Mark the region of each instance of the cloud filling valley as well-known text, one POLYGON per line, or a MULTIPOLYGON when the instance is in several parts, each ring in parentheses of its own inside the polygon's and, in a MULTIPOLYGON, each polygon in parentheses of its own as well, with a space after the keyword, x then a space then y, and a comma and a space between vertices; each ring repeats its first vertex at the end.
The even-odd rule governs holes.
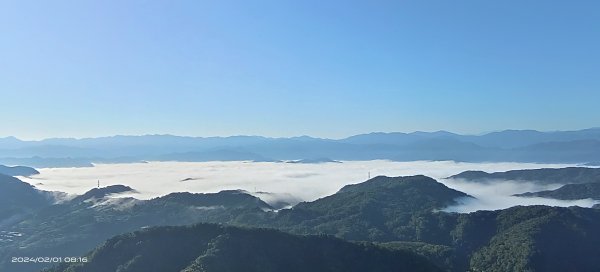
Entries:
POLYGON ((240 161, 228 162, 217 161, 209 162, 160 162, 113 164, 98 164, 93 167, 71 168, 42 168, 39 175, 21 179, 43 190, 58 191, 70 194, 82 194, 97 186, 97 180, 103 186, 122 184, 134 188, 137 192, 133 194, 120 194, 119 197, 129 196, 141 199, 148 199, 165 195, 174 192, 212 193, 227 190, 239 189, 247 191, 269 203, 284 202, 295 204, 301 201, 312 201, 325 196, 333 194, 345 185, 359 183, 377 175, 396 176, 405 176, 422 174, 434 178, 448 186, 476 197, 478 199, 462 199, 460 205, 448 207, 447 211, 466 212, 501 209, 517 205, 581 206, 590 207, 598 201, 589 200, 564 201, 541 198, 514 197, 513 194, 557 188, 561 185, 550 185, 544 186, 531 183, 517 183, 513 181, 498 181, 491 184, 481 184, 446 178, 467 170, 477 170, 492 172, 520 169, 555 168, 574 166, 561 164, 507 163, 471 163, 448 161, 428 161, 396 162, 383 160, 371 161, 345 161, 341 163, 323 163, 313 164, 270 162, 245 162, 240 161))

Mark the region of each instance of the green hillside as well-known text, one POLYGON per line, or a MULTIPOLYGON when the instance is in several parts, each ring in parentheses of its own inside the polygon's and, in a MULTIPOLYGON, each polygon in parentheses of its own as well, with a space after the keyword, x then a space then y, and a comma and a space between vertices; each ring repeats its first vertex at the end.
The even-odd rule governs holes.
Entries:
POLYGON ((234 272, 325 271, 330 272, 395 271, 420 272, 441 270, 424 258, 406 251, 390 250, 375 246, 355 244, 331 237, 323 236, 296 236, 272 230, 260 229, 246 229, 205 224, 186 227, 159 227, 122 235, 112 238, 89 254, 87 263, 65 264, 47 271, 52 272, 104 272, 108 271, 133 272, 234 272))

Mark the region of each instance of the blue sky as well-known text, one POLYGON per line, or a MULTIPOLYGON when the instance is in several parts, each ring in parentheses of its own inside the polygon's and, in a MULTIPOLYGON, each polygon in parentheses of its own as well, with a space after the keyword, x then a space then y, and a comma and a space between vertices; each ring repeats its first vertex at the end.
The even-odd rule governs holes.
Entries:
POLYGON ((145 134, 162 133, 202 136, 249 134, 271 136, 307 135, 336 138, 373 131, 425 131, 446 130, 462 133, 476 133, 506 129, 566 130, 600 126, 600 2, 596 1, 1 1, 0 6, 0 123, 0 136, 12 135, 26 139, 53 137, 82 137, 121 134, 145 134))

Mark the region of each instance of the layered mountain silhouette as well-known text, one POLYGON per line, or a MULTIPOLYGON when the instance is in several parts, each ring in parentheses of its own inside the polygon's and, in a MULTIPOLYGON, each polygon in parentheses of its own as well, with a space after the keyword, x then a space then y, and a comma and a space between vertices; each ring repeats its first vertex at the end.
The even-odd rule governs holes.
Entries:
POLYGON ((0 163, 15 165, 26 165, 34 167, 71 167, 90 166, 95 163, 133 162, 146 161, 205 161, 222 160, 226 161, 239 160, 264 161, 309 161, 315 158, 328 158, 333 161, 386 159, 400 161, 427 160, 449 160, 475 162, 486 161, 495 161, 577 163, 586 164, 600 161, 600 127, 577 131, 542 132, 530 130, 510 130, 479 135, 461 135, 448 132, 380 133, 361 134, 338 140, 307 137, 271 138, 256 136, 210 137, 184 137, 168 135, 125 136, 77 139, 64 138, 35 141, 22 141, 12 137, 0 139, 0 163))

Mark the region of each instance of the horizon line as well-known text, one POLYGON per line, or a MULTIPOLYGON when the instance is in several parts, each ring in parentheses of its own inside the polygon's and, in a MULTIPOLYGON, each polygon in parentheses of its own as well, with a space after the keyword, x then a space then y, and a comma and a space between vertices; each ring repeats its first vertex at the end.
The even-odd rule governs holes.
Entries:
POLYGON ((283 139, 306 138, 329 140, 341 140, 360 135, 379 134, 405 134, 407 135, 421 133, 427 133, 431 134, 436 133, 446 133, 461 136, 482 136, 494 133, 496 133, 512 131, 548 133, 567 132, 576 132, 590 130, 600 129, 600 126, 596 127, 592 127, 579 129, 561 130, 547 130, 525 129, 505 129, 476 133, 458 133, 447 130, 439 130, 431 131, 417 130, 409 132, 395 131, 376 131, 354 134, 339 138, 332 138, 312 136, 306 134, 295 136, 270 136, 251 134, 220 135, 210 136, 188 135, 180 135, 168 133, 129 134, 118 134, 83 137, 52 137, 32 139, 25 139, 10 135, 8 136, 0 137, 0 140, 5 139, 11 139, 23 142, 39 142, 49 140, 82 140, 108 138, 121 137, 137 137, 160 136, 172 137, 191 138, 201 139, 218 138, 249 137, 258 137, 270 139, 283 139))

